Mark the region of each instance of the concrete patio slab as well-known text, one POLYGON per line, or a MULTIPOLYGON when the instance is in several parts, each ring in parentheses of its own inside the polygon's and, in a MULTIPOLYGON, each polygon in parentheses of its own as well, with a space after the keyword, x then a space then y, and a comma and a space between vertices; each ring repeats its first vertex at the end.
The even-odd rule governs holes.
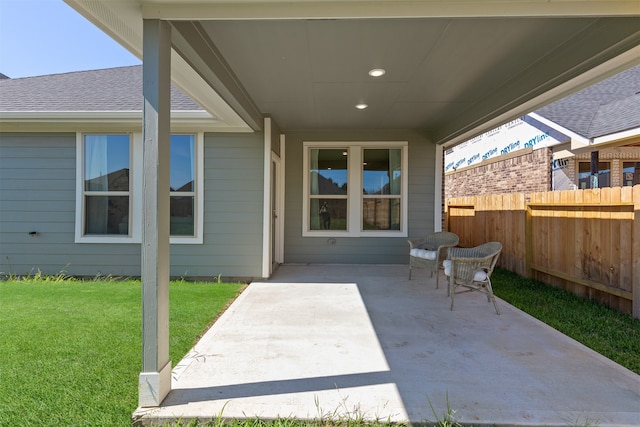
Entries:
POLYGON ((331 265, 284 265, 270 280, 252 283, 174 369, 171 392, 159 408, 139 408, 133 418, 143 424, 158 424, 177 419, 262 418, 294 417, 299 419, 352 417, 397 422, 426 423, 446 414, 448 406, 455 411, 455 418, 466 425, 533 426, 597 425, 602 426, 640 426, 640 377, 499 299, 500 316, 482 294, 474 293, 457 296, 455 310, 450 312, 444 279, 436 290, 435 279, 417 269, 409 282, 407 266, 331 265))

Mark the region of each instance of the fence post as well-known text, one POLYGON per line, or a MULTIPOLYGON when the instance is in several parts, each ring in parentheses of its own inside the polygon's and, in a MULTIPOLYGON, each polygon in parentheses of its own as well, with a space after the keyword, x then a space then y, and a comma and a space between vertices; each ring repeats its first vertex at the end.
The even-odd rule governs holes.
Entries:
POLYGON ((530 278, 534 275, 531 268, 532 264, 533 250, 533 233, 532 214, 532 210, 529 204, 529 202, 525 201, 525 210, 526 214, 525 221, 525 268, 524 277, 530 278))
POLYGON ((633 317, 640 319, 640 185, 635 185, 633 189, 634 213, 632 229, 632 309, 633 317))

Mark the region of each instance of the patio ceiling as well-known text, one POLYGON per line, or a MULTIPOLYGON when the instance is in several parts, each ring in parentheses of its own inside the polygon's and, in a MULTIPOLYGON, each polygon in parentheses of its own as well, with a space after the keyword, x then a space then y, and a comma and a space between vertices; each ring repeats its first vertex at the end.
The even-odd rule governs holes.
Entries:
POLYGON ((417 1, 209 1, 124 1, 64 0, 140 58, 142 53, 142 18, 167 19, 174 26, 172 41, 175 51, 172 70, 174 83, 232 130, 260 129, 262 114, 271 115, 283 130, 372 129, 419 129, 437 143, 454 144, 524 114, 640 62, 640 3, 636 1, 573 1, 531 2, 459 1, 455 2, 417 1), (376 67, 387 71, 377 79, 367 74, 376 67), (354 108, 359 102, 369 105, 364 111, 354 108))

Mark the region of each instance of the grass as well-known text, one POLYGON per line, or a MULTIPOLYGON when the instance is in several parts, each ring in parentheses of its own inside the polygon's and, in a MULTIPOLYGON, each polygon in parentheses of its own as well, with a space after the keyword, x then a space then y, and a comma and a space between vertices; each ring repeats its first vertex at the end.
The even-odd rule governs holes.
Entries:
MULTIPOLYGON (((137 281, 100 280, 88 281, 53 278, 0 281, 0 426, 120 426, 131 425, 131 415, 137 404, 137 378, 141 368, 141 283, 137 281)), ((174 364, 184 356, 207 326, 239 292, 243 285, 218 283, 192 283, 180 281, 170 284, 170 357, 174 364)))
POLYGON ((496 295, 518 308, 630 370, 640 375, 640 321, 594 301, 579 297, 567 291, 519 276, 514 273, 497 268, 492 275, 493 288, 496 295))
MULTIPOLYGON (((131 414, 137 405, 137 379, 141 365, 141 285, 139 281, 93 280, 81 281, 63 277, 38 277, 32 279, 0 281, 0 419, 0 425, 25 426, 131 426, 131 414)), ((510 303, 636 373, 640 374, 640 321, 569 293, 516 275, 505 270, 497 269, 492 277, 496 294, 510 303)), ((170 284, 171 359, 176 364, 210 323, 241 290, 242 284, 196 283, 177 281, 170 284)), ((177 423, 172 426, 259 427, 386 427, 391 424, 383 421, 368 422, 362 419, 328 419, 320 416, 317 420, 277 419, 219 420, 208 423, 177 423)), ((457 426, 453 416, 454 411, 451 407, 447 414, 435 414, 437 426, 457 426)), ((574 425, 598 425, 594 424, 578 422, 574 425)))

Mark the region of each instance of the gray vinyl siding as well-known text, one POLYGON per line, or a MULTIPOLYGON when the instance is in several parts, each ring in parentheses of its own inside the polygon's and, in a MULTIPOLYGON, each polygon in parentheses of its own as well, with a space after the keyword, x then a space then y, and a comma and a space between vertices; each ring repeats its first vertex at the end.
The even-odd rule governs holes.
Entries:
MULTIPOLYGON (((0 133, 0 274, 66 274, 80 276, 110 275, 120 277, 138 277, 140 273, 140 243, 74 243, 75 224, 76 134, 72 133, 45 134, 41 133, 0 133), (39 232, 36 237, 28 236, 31 231, 39 232)), ((204 244, 171 245, 171 275, 195 277, 259 277, 261 272, 262 240, 263 138, 261 134, 206 134, 205 142, 204 244)))
POLYGON ((75 226, 76 133, 57 133, 53 134, 33 133, 1 133, 0 138, 0 273, 25 275, 38 273, 54 275, 59 273, 81 276, 109 275, 120 276, 140 276, 140 246, 136 244, 74 244, 75 226), (31 231, 38 232, 37 236, 28 236, 31 231))
POLYGON ((408 263, 408 250, 407 237, 359 237, 333 238, 336 244, 331 244, 327 237, 302 237, 303 175, 303 141, 408 141, 409 172, 408 181, 408 237, 419 236, 434 229, 434 212, 435 145, 419 133, 411 131, 377 131, 293 132, 286 133, 286 173, 285 177, 286 195, 285 207, 286 215, 285 227, 284 258, 285 263, 321 263, 404 264, 408 263))
POLYGON ((205 147, 204 172, 205 176, 204 201, 204 245, 171 245, 171 275, 178 276, 214 277, 220 275, 227 277, 252 278, 261 276, 262 258, 262 244, 263 180, 264 138, 262 133, 245 134, 241 133, 207 133, 205 137, 205 147))

